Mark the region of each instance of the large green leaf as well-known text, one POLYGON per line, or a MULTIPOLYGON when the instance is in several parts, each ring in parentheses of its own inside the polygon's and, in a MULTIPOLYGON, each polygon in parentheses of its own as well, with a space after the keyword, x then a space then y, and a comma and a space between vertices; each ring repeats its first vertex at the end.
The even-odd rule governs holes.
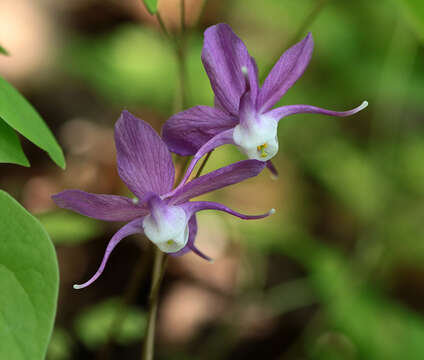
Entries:
POLYGON ((36 219, 23 208, 20 204, 4 191, 0 191, 0 318, 0 359, 17 360, 39 360, 44 359, 53 326, 58 292, 58 267, 54 249, 48 235, 36 219))
POLYGON ((40 116, 36 111, 18 91, 4 79, 0 77, 0 117, 11 127, 20 133, 36 145, 47 152, 53 161, 58 165, 63 168, 65 167, 65 162, 62 150, 49 129, 40 116))
POLYGON ((22 149, 18 138, 14 130, 8 125, 0 118, 0 163, 12 163, 21 165, 25 166, 29 166, 29 163, 22 149))
POLYGON ((397 0, 404 12, 406 18, 411 25, 419 35, 422 41, 424 41, 424 1, 420 0, 397 0))
POLYGON ((150 14, 154 15, 157 11, 157 0, 143 0, 144 3, 146 7, 150 14))

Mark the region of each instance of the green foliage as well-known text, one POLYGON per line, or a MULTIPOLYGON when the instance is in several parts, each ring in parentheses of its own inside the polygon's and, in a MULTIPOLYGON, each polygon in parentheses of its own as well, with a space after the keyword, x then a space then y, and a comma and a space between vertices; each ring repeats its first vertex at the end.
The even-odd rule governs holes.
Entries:
POLYGON ((1 341, 0 352, 0 359, 19 360, 40 360, 44 359, 53 326, 58 292, 58 267, 54 249, 48 235, 36 219, 31 215, 7 193, 0 191, 0 286, 0 337, 1 341))
POLYGON ((61 167, 65 168, 65 160, 61 149, 51 132, 40 116, 36 111, 18 91, 5 80, 0 77, 0 117, 12 128, 21 134, 42 149, 46 151, 54 162, 61 167))
POLYGON ((158 9, 157 6, 158 0, 143 0, 143 2, 145 5, 150 14, 152 14, 152 15, 156 13, 158 9))
POLYGON ((375 167, 370 158, 346 141, 331 140, 326 144, 318 149, 307 158, 308 165, 317 177, 330 192, 338 198, 356 214, 364 219, 374 219, 380 214, 384 208, 389 188, 387 181, 375 167))
POLYGON ((422 41, 424 41, 424 2, 421 0, 396 0, 400 5, 404 12, 406 19, 418 34, 422 41))
POLYGON ((29 162, 24 153, 22 149, 18 138, 14 130, 2 120, 0 118, 0 163, 11 163, 20 165, 25 166, 29 166, 29 162))
MULTIPOLYGON (((295 259, 305 267, 308 273, 317 298, 324 308, 327 322, 329 327, 338 331, 337 337, 342 347, 349 353, 342 356, 333 355, 329 358, 350 359, 356 351, 369 360, 397 360, 403 358, 410 360, 419 360, 424 358, 424 349, 421 345, 424 341, 424 319, 423 319, 399 304, 386 298, 382 293, 365 281, 362 273, 348 263, 344 257, 324 244, 314 239, 300 229, 293 226, 282 231, 279 224, 268 226, 259 225, 255 228, 251 228, 247 231, 243 231, 250 245, 263 251, 287 255, 295 259), (353 350, 351 344, 356 344, 353 350)), ((328 350, 319 349, 319 354, 312 358, 322 359, 320 354, 328 350)))
POLYGON ((75 327, 78 335, 87 347, 94 349, 105 343, 110 337, 121 344, 127 344, 138 340, 143 337, 147 322, 147 319, 144 313, 135 307, 124 308, 119 299, 113 298, 109 299, 90 308, 82 312, 76 320, 75 327), (123 320, 119 324, 114 321, 119 318, 123 320), (117 316, 118 311, 122 313, 123 317, 117 316))
POLYGON ((345 259, 333 252, 327 252, 312 270, 312 280, 325 307, 331 324, 335 328, 340 330, 356 344, 360 353, 365 354, 368 360, 397 360, 403 358, 410 360, 419 360, 424 358, 424 349, 422 345, 424 341, 424 321, 414 313, 386 298, 380 293, 370 286, 361 282, 357 275, 354 275, 353 269, 346 265, 345 259))
MULTIPOLYGON (((144 105, 168 116, 172 109, 177 81, 177 68, 173 49, 167 41, 157 31, 130 25, 124 25, 106 35, 90 37, 76 37, 67 50, 63 58, 68 70, 75 76, 84 80, 109 101, 121 108, 123 104, 134 106, 144 105)), ((200 37, 193 37, 190 41, 190 45, 187 55, 188 84, 191 104, 212 104, 212 95, 207 77, 203 70, 201 61, 199 61, 202 43, 200 37)))
POLYGON ((0 45, 0 54, 2 54, 8 56, 9 54, 7 50, 3 47, 0 45))
POLYGON ((101 225, 99 221, 73 213, 69 211, 58 211, 54 212, 48 213, 39 216, 38 219, 50 235, 55 244, 63 244, 74 245, 79 244, 91 239, 100 233, 101 233, 101 225))

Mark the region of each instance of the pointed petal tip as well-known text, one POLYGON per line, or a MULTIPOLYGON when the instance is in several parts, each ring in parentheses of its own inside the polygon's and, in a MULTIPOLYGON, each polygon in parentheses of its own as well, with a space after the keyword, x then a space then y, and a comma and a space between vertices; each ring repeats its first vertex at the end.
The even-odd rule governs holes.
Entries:
POLYGON ((211 263, 215 262, 213 261, 215 260, 206 255, 202 252, 196 247, 193 245, 190 247, 193 253, 194 253, 203 259, 211 263))
POLYGON ((73 287, 73 289, 78 290, 84 288, 84 286, 82 285, 74 284, 73 287))
POLYGON ((366 108, 366 106, 367 108, 369 104, 368 101, 364 100, 366 101, 363 101, 361 105, 358 107, 358 111, 360 111, 366 108))

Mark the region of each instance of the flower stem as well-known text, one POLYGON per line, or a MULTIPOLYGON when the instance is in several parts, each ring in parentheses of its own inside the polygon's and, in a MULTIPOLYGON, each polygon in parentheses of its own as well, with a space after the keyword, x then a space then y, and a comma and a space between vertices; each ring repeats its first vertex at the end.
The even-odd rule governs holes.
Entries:
MULTIPOLYGON (((154 354, 154 346, 156 322, 160 287, 164 276, 167 260, 167 255, 155 247, 155 256, 153 266, 151 287, 149 297, 149 308, 146 332, 143 347, 141 360, 153 360, 154 354)), ((178 65, 179 90, 179 94, 176 99, 175 106, 175 112, 181 111, 187 107, 186 60, 186 35, 185 12, 185 0, 181 0, 180 4, 181 28, 180 36, 171 36, 167 30, 165 25, 158 11, 156 15, 159 23, 163 31, 174 47, 178 65)), ((183 169, 187 166, 189 158, 188 157, 182 165, 183 169)))
POLYGON ((210 152, 208 152, 200 167, 197 172, 194 178, 198 178, 201 174, 213 151, 212 149, 210 152))
POLYGON ((172 38, 166 27, 160 14, 159 11, 157 11, 156 16, 157 19, 161 29, 168 39, 172 40, 172 38))
POLYGON ((181 111, 187 107, 187 88, 186 79, 187 75, 186 68, 186 54, 187 42, 186 31, 185 8, 185 0, 180 0, 180 15, 181 27, 180 32, 179 39, 176 39, 176 54, 178 65, 179 89, 179 95, 178 100, 175 105, 176 107, 176 111, 181 111))
POLYGON ((154 354, 154 344, 156 323, 158 304, 160 287, 166 268, 167 258, 165 254, 157 248, 155 246, 155 255, 152 274, 152 280, 149 297, 149 309, 147 325, 141 360, 153 360, 154 354))
POLYGON ((198 28, 205 11, 207 3, 207 0, 202 0, 202 2, 200 10, 198 16, 194 25, 194 28, 198 28))
POLYGON ((139 258, 132 272, 130 280, 127 285, 113 320, 109 329, 107 339, 104 345, 100 350, 96 358, 98 360, 105 360, 110 359, 110 352, 116 338, 116 334, 120 333, 123 324, 128 313, 128 306, 133 303, 140 288, 144 281, 147 270, 147 266, 149 262, 147 258, 147 252, 141 250, 140 252, 139 258))

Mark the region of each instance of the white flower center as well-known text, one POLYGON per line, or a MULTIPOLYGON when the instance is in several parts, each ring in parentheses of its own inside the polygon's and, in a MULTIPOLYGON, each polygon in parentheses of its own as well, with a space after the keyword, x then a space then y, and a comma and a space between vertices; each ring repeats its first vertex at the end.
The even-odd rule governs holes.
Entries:
POLYGON ((251 159, 255 159, 261 161, 266 161, 272 158, 278 151, 278 147, 277 128, 278 124, 274 119, 258 115, 261 117, 257 120, 253 118, 243 124, 244 125, 239 124, 234 128, 233 139, 236 145, 240 147, 243 152, 251 159))
POLYGON ((164 252, 169 253, 176 252, 180 250, 187 244, 189 232, 188 225, 188 220, 185 211, 181 208, 177 206, 169 206, 162 204, 160 206, 156 206, 151 209, 151 213, 144 218, 143 223, 143 228, 146 236, 164 252))

